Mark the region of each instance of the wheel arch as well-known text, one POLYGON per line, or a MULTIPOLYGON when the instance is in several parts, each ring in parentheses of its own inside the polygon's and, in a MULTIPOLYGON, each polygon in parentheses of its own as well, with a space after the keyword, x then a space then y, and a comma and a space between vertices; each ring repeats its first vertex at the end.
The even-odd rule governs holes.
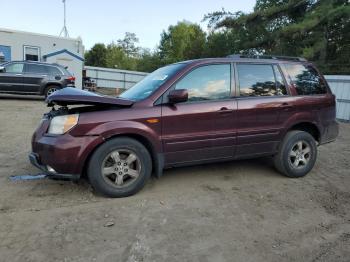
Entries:
POLYGON ((63 85, 59 83, 55 82, 49 82, 45 84, 42 89, 40 93, 42 95, 44 95, 47 88, 51 86, 55 86, 61 88, 63 88, 63 85))
POLYGON ((117 134, 109 136, 109 137, 104 139, 102 143, 100 143, 93 148, 89 153, 84 162, 82 173, 85 176, 87 169, 88 164, 94 152, 102 145, 106 142, 113 139, 124 137, 131 138, 141 143, 149 151, 152 161, 152 174, 158 178, 162 176, 162 172, 164 164, 163 155, 162 153, 157 153, 156 148, 148 138, 139 134, 131 133, 119 133, 121 134, 117 134))
POLYGON ((313 136, 315 140, 319 143, 321 139, 321 134, 320 130, 317 125, 311 122, 300 122, 293 125, 289 128, 287 132, 294 130, 298 130, 306 132, 313 136))

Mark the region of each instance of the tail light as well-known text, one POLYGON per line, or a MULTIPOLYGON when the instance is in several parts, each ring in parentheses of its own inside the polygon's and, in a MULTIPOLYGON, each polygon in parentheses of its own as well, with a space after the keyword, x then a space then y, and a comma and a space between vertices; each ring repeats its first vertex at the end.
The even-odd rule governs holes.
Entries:
POLYGON ((72 82, 74 82, 76 78, 73 76, 71 76, 66 79, 72 82))

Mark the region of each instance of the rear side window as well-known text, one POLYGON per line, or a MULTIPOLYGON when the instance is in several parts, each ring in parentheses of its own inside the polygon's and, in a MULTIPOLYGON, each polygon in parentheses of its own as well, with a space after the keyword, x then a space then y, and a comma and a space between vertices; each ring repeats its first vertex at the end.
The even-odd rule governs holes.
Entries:
POLYGON ((25 68, 26 73, 44 74, 47 74, 48 72, 47 67, 42 65, 32 64, 26 64, 26 70, 25 68))
POLYGON ((189 73, 182 79, 177 83, 175 89, 187 89, 189 97, 188 100, 191 101, 197 101, 210 100, 225 99, 230 97, 231 71, 230 64, 220 64, 215 65, 209 65, 200 67, 195 69, 189 73))
POLYGON ((58 75, 62 75, 62 73, 58 68, 51 66, 49 66, 47 67, 49 75, 56 75, 54 76, 58 75))
POLYGON ((239 64, 238 62, 237 66, 238 80, 239 84, 240 96, 266 96, 285 95, 287 94, 283 80, 281 75, 280 80, 276 81, 275 76, 274 70, 272 65, 256 64, 239 64), (280 82, 280 84, 277 83, 280 82))
POLYGON ((295 64, 285 64, 286 69, 291 78, 292 81, 296 89, 298 95, 306 95, 323 94, 327 93, 326 86, 321 77, 318 73, 313 67, 309 65, 295 64))

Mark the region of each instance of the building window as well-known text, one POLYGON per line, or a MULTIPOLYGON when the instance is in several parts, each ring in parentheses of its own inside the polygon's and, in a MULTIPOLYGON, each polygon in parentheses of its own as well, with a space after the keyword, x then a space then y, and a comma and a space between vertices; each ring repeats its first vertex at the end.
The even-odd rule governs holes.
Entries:
POLYGON ((24 46, 24 60, 31 61, 40 61, 40 49, 39 47, 29 46, 24 46))
POLYGON ((11 61, 11 47, 9 46, 0 45, 0 63, 4 62, 11 61))
POLYGON ((0 51, 0 63, 6 62, 5 61, 5 57, 4 53, 0 51))

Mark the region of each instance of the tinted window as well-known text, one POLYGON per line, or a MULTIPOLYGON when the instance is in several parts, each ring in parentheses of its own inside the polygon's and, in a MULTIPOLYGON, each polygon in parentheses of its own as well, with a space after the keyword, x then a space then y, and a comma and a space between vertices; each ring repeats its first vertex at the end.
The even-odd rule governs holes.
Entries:
POLYGON ((313 67, 309 65, 295 64, 286 64, 285 66, 287 71, 290 76, 292 81, 295 86, 298 95, 303 95, 322 94, 326 93, 326 87, 323 81, 320 76, 317 72, 313 67))
POLYGON ((54 76, 58 75, 62 75, 62 72, 57 68, 52 66, 48 66, 47 69, 49 74, 52 75, 56 75, 54 76))
POLYGON ((119 97, 127 99, 136 100, 141 100, 149 96, 170 78, 187 64, 182 63, 174 64, 160 68, 148 75, 143 79, 132 87, 121 94, 119 97))
POLYGON ((26 64, 26 73, 31 73, 42 74, 46 74, 48 73, 47 68, 46 66, 34 64, 26 64))
POLYGON ((274 74, 273 69, 271 65, 242 64, 237 64, 238 78, 239 82, 240 96, 269 96, 278 95, 276 87, 276 83, 274 74))
POLYGON ((274 65, 273 67, 274 69, 276 80, 277 95, 287 95, 287 92, 285 82, 283 78, 280 70, 277 65, 274 65))
POLYGON ((189 96, 189 101, 212 100, 230 98, 230 81, 231 83, 230 64, 223 64, 221 65, 210 65, 201 67, 193 70, 177 83, 175 89, 187 89, 189 96))
POLYGON ((22 63, 13 63, 15 64, 10 64, 6 66, 5 67, 6 72, 11 73, 22 73, 23 71, 24 64, 22 63))

